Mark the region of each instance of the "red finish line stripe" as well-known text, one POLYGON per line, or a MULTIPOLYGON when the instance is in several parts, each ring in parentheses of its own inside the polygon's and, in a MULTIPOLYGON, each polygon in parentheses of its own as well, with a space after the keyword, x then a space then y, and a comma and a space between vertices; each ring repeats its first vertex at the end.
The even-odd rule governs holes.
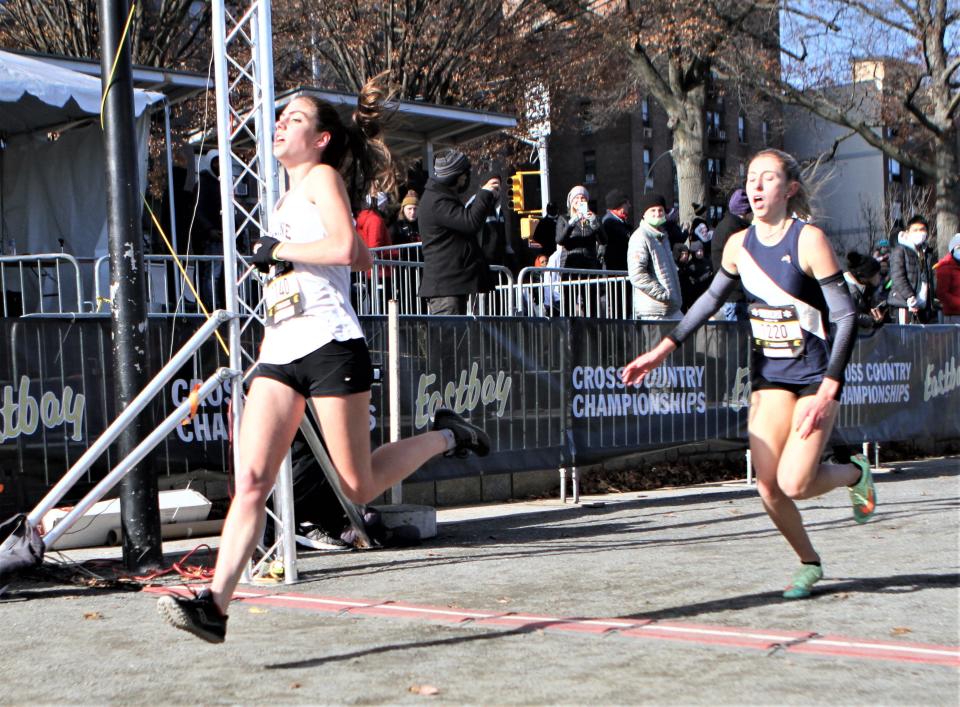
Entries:
MULTIPOLYGON (((794 653, 940 665, 960 667, 960 647, 861 639, 804 632, 731 627, 639 619, 558 617, 421 605, 399 602, 327 597, 302 593, 274 592, 246 588, 235 593, 234 601, 251 604, 325 613, 363 615, 436 621, 447 623, 510 627, 514 629, 601 635, 615 633, 622 636, 649 639, 683 641, 705 645, 728 646, 767 651, 778 648, 794 653)), ((187 595, 191 592, 185 587, 146 587, 145 592, 187 595)))

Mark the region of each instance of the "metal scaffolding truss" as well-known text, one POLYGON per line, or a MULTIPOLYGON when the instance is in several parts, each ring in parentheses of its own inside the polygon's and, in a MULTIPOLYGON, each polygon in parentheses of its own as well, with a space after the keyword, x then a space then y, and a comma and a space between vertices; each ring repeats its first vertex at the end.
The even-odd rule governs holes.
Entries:
MULTIPOLYGON (((253 239, 270 233, 269 221, 279 192, 276 163, 272 155, 271 139, 274 129, 274 102, 271 9, 269 0, 254 0, 238 15, 244 4, 214 0, 212 10, 213 50, 219 159, 224 262, 227 310, 244 315, 231 321, 229 334, 230 368, 240 371, 247 369, 256 360, 253 352, 242 351, 241 340, 243 329, 257 320, 264 321, 260 287, 244 287, 246 278, 257 278, 256 272, 236 250, 237 234, 247 231, 253 239), (239 199, 240 185, 253 183, 257 191, 255 200, 239 199), (251 301, 246 301, 240 296, 241 288, 250 293, 251 301)), ((283 562, 285 583, 297 581, 291 466, 289 453, 282 466, 274 491, 275 539, 270 547, 261 547, 262 554, 254 568, 270 568, 276 559, 283 562)), ((242 377, 233 380, 232 411, 233 452, 234 469, 239 469, 239 429, 243 406, 242 377)))

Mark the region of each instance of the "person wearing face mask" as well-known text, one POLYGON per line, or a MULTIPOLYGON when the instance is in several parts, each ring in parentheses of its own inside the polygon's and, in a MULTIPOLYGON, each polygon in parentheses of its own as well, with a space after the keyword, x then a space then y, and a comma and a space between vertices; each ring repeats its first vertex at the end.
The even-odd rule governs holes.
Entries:
POLYGON ((637 212, 641 217, 641 222, 631 237, 628 246, 627 262, 629 278, 634 287, 633 307, 635 319, 679 319, 681 314, 682 295, 677 267, 672 256, 670 242, 665 229, 666 219, 666 205, 662 196, 655 194, 644 194, 637 205, 637 212))
POLYGON ((926 323, 931 320, 933 293, 932 261, 927 249, 928 223, 923 216, 915 215, 908 222, 905 230, 898 235, 898 244, 892 250, 890 256, 890 277, 892 283, 888 297, 892 322, 900 324, 917 323, 926 323))
POLYGON ((953 324, 960 324, 960 233, 956 233, 948 243, 948 252, 936 265, 936 295, 940 302, 944 317, 944 323, 953 324))
POLYGON ((428 180, 420 203, 419 220, 424 268, 418 295, 427 300, 428 313, 440 315, 465 315, 468 310, 468 297, 493 290, 494 280, 476 235, 493 211, 499 199, 500 179, 494 175, 483 184, 469 207, 465 207, 459 196, 468 189, 471 179, 471 163, 467 156, 453 148, 437 152, 434 162, 434 175, 428 180))

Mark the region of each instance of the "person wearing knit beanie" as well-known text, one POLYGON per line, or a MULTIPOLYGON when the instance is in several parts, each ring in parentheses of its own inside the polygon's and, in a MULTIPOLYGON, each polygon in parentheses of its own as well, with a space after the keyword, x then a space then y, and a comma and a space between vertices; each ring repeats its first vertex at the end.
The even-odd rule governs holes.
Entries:
POLYGON ((880 263, 871 256, 867 256, 855 251, 851 251, 847 256, 847 269, 860 283, 865 283, 880 272, 880 263))
POLYGON ((437 153, 434 162, 434 179, 439 183, 446 185, 453 185, 462 174, 469 173, 471 169, 471 163, 468 157, 458 150, 452 149, 447 149, 437 153))
POLYGON ((945 324, 960 324, 960 233, 956 233, 950 240, 948 244, 948 251, 935 266, 936 297, 940 301, 945 324))
POLYGON ((418 222, 419 198, 416 191, 409 189, 401 203, 401 209, 395 221, 391 226, 390 231, 391 240, 393 245, 415 243, 421 241, 418 222))
POLYGON ((647 210, 658 206, 666 210, 666 202, 663 196, 655 193, 646 193, 639 198, 636 207, 636 214, 642 219, 647 210))
POLYGON ((850 251, 846 257, 846 269, 843 276, 855 308, 858 326, 870 332, 883 324, 886 313, 885 290, 881 286, 880 263, 871 256, 862 254, 856 251, 850 251))
POLYGON ((409 190, 405 196, 401 203, 401 207, 411 206, 416 206, 419 204, 419 200, 416 190, 409 190))
POLYGON ((566 206, 569 213, 573 207, 573 201, 575 197, 579 196, 583 197, 584 202, 589 200, 589 194, 586 188, 581 185, 576 185, 568 193, 566 200, 566 206))

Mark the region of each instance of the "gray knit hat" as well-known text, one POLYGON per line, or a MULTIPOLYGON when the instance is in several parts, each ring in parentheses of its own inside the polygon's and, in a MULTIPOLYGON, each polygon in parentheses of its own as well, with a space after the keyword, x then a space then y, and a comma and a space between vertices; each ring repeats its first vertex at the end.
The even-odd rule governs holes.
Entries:
POLYGON ((571 208, 573 198, 577 195, 580 195, 584 197, 584 199, 589 199, 589 194, 586 188, 581 185, 577 185, 572 188, 569 192, 567 196, 566 203, 568 210, 571 208))
POLYGON ((456 181, 457 177, 461 174, 469 171, 471 167, 470 159, 461 152, 454 149, 446 149, 436 154, 434 162, 434 178, 440 183, 449 185, 456 181))

